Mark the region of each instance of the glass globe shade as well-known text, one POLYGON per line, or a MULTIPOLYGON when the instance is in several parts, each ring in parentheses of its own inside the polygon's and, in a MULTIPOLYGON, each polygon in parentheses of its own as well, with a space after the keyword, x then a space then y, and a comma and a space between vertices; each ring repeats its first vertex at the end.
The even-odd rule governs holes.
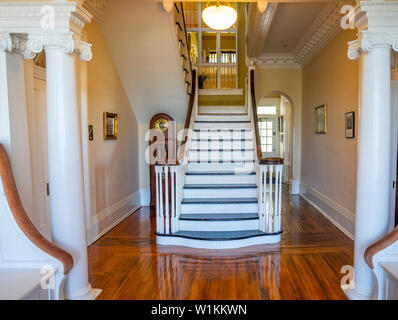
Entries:
POLYGON ((223 5, 214 5, 208 7, 204 9, 202 13, 202 17, 204 21, 211 29, 218 30, 225 30, 230 28, 236 22, 237 18, 237 13, 235 9, 231 7, 223 5))

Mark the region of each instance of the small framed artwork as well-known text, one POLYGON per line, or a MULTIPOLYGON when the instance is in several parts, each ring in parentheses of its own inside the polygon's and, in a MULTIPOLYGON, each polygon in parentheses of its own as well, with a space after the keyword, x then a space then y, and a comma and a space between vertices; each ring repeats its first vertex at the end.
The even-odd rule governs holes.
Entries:
POLYGON ((284 128, 283 129, 284 122, 284 118, 283 116, 279 116, 278 121, 279 119, 278 126, 279 132, 283 132, 284 128))
POLYGON ((351 139, 355 138, 355 112, 347 112, 349 113, 345 113, 345 138, 351 139))
POLYGON ((110 113, 106 112, 104 112, 103 117, 104 121, 103 125, 104 133, 104 140, 116 140, 117 138, 117 114, 110 113))
POLYGON ((325 104, 315 108, 315 133, 318 134, 326 134, 327 132, 327 108, 326 104, 325 104))
POLYGON ((93 141, 94 140, 93 129, 93 125, 89 125, 88 127, 89 141, 93 141))

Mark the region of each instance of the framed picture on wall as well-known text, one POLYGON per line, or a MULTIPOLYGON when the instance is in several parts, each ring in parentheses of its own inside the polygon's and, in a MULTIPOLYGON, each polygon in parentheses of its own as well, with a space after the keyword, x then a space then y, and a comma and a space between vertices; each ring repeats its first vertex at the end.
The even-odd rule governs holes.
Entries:
POLYGON ((349 113, 345 113, 345 137, 351 139, 355 138, 355 112, 347 112, 349 113))
POLYGON ((110 113, 106 112, 104 112, 103 116, 104 124, 103 122, 104 136, 104 140, 116 140, 117 138, 117 114, 110 113))
POLYGON ((327 108, 326 104, 325 104, 315 108, 315 133, 318 134, 326 134, 327 132, 327 108))

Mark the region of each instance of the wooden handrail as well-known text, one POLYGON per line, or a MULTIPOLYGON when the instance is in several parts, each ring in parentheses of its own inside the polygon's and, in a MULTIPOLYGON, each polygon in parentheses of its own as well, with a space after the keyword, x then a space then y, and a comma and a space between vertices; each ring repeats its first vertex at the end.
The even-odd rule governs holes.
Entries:
POLYGON ((365 250, 364 257, 366 262, 371 269, 374 269, 373 258, 377 253, 386 248, 392 244, 396 241, 398 241, 398 226, 396 226, 391 232, 370 246, 365 250))
POLYGON ((45 238, 42 235, 33 224, 25 211, 19 196, 17 188, 11 166, 8 156, 2 144, 0 144, 0 175, 10 209, 17 224, 28 239, 39 248, 62 263, 64 268, 64 275, 68 274, 73 265, 73 258, 69 253, 51 243, 45 238))
POLYGON ((191 94, 188 106, 185 123, 184 126, 185 135, 184 139, 181 144, 180 151, 178 158, 178 162, 183 160, 185 152, 185 149, 186 143, 188 139, 188 131, 191 120, 194 104, 196 93, 196 71, 194 68, 192 71, 192 87, 191 94))
POLYGON ((257 106, 255 94, 254 73, 254 69, 250 69, 250 83, 251 101, 253 117, 255 133, 256 145, 257 156, 260 164, 269 165, 276 165, 283 164, 284 160, 281 158, 274 157, 270 158, 266 158, 262 156, 262 150, 258 122, 257 106))

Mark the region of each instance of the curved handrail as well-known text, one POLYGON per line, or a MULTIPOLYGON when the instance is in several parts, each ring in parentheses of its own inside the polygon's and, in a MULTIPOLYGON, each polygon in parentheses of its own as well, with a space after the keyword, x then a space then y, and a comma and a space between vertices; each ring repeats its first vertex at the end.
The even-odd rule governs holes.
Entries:
POLYGON ((16 223, 28 239, 39 248, 62 263, 64 268, 64 275, 68 274, 73 265, 73 258, 69 253, 51 243, 45 238, 42 235, 32 223, 25 210, 20 199, 14 177, 8 156, 2 144, 0 144, 0 175, 3 185, 8 203, 16 223))
POLYGON ((281 158, 274 157, 270 158, 266 158, 262 156, 262 150, 260 136, 258 123, 257 106, 255 94, 254 73, 254 69, 250 69, 250 83, 251 101, 253 117, 255 133, 256 146, 257 156, 260 164, 270 165, 274 165, 283 164, 284 160, 281 158))
POLYGON ((186 143, 188 139, 188 131, 191 120, 193 108, 194 108, 194 104, 196 95, 196 71, 194 68, 192 71, 192 89, 187 111, 186 118, 184 126, 185 135, 184 139, 181 143, 181 145, 179 155, 177 160, 178 162, 183 160, 185 152, 185 149, 186 143))
POLYGON ((391 232, 370 246, 365 250, 364 257, 366 262, 371 269, 374 269, 373 258, 377 253, 386 248, 392 244, 396 241, 398 241, 398 226, 396 226, 391 232))

